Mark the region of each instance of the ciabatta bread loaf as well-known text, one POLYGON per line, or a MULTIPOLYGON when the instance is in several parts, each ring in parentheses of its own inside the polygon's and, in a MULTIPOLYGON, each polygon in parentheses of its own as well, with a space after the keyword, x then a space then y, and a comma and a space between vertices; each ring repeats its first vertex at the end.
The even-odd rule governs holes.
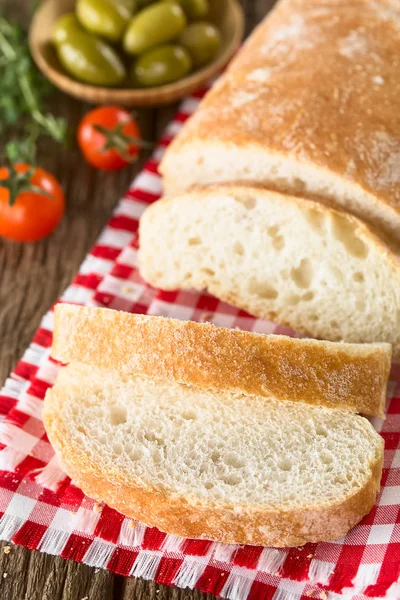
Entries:
POLYGON ((150 284, 163 289, 206 289, 219 298, 242 308, 256 316, 289 325, 299 331, 319 338, 352 342, 387 342, 393 344, 395 355, 400 356, 400 258, 369 228, 357 218, 315 202, 246 186, 218 186, 194 191, 156 202, 147 209, 141 219, 139 262, 142 275, 150 284))
POLYGON ((336 539, 347 533, 373 506, 381 477, 383 441, 366 419, 348 412, 219 391, 215 393, 191 386, 157 381, 152 379, 119 375, 72 363, 60 373, 55 387, 46 393, 43 417, 49 438, 65 471, 84 492, 129 516, 172 534, 242 544, 296 546, 309 542, 336 539))
POLYGON ((302 402, 336 408, 344 408, 366 414, 383 416, 386 387, 390 365, 390 346, 386 344, 359 345, 341 344, 305 339, 295 339, 284 336, 267 335, 217 327, 211 324, 132 314, 108 309, 59 304, 55 308, 55 321, 51 356, 65 363, 76 361, 104 369, 147 376, 166 381, 195 385, 203 389, 258 395, 283 401, 302 402))
POLYGON ((161 168, 167 193, 174 193, 192 185, 231 181, 257 182, 269 188, 309 197, 314 197, 342 208, 383 229, 400 241, 400 56, 400 3, 396 0, 339 0, 332 2, 317 0, 281 0, 264 22, 257 28, 226 72, 208 94, 167 150, 161 168))

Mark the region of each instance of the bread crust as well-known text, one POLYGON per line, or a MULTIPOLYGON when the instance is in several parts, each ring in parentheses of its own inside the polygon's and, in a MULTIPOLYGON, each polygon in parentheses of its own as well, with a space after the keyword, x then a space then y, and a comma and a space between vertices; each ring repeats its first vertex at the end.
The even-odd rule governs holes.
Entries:
MULTIPOLYGON (((301 165, 315 167, 321 176, 331 174, 347 186, 349 199, 340 199, 327 188, 326 195, 350 212, 390 230, 399 239, 398 229, 400 221, 400 174, 392 159, 400 150, 400 118, 397 109, 400 92, 400 69, 396 50, 400 42, 400 11, 398 3, 388 0, 380 2, 340 0, 329 5, 315 0, 282 0, 253 33, 228 69, 203 100, 198 109, 172 143, 163 158, 160 169, 165 181, 178 190, 183 186, 176 165, 177 156, 199 145, 198 156, 211 150, 213 143, 221 149, 234 146, 242 150, 253 149, 262 161, 265 153, 283 159, 293 159, 301 165), (356 206, 350 199, 358 191, 363 191, 370 196, 364 205, 356 206)), ((273 175, 271 180, 259 181, 268 186, 274 183, 273 175)))
MULTIPOLYGON (((53 337, 52 357, 65 363, 73 361, 123 373, 133 373, 164 380, 198 386, 205 389, 222 390, 324 406, 331 408, 343 408, 369 415, 384 415, 385 393, 390 367, 391 350, 388 344, 355 345, 259 334, 218 327, 211 324, 131 314, 108 309, 59 304, 55 308, 55 325, 53 337)), ((218 296, 224 296, 219 289, 218 296)))
POLYGON ((308 542, 328 541, 342 537, 372 509, 379 490, 383 459, 383 439, 381 455, 370 465, 371 471, 363 486, 354 494, 343 501, 327 505, 311 506, 306 509, 281 510, 273 508, 236 507, 226 503, 218 506, 194 498, 174 496, 162 490, 142 487, 132 482, 119 471, 106 469, 102 463, 88 460, 83 448, 72 441, 67 423, 63 421, 56 406, 58 401, 63 402, 62 391, 49 390, 46 395, 43 417, 47 433, 60 462, 66 472, 87 495, 104 502, 124 514, 168 533, 191 538, 207 539, 228 543, 286 547, 302 545, 308 542))

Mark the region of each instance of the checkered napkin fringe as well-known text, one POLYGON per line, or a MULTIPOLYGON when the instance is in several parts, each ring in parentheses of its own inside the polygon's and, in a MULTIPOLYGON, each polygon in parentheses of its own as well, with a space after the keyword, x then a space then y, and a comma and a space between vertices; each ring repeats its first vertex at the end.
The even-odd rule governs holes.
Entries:
MULTIPOLYGON (((45 391, 54 383, 59 365, 49 357, 53 324, 53 310, 45 315, 31 344, 7 381, 0 396, 0 538, 34 549, 126 575, 145 577, 160 583, 200 589, 231 600, 304 600, 310 598, 325 600, 360 600, 363 596, 400 599, 400 370, 400 364, 393 367, 393 379, 389 386, 388 416, 385 422, 375 419, 374 424, 385 440, 385 459, 381 493, 372 512, 342 540, 291 549, 279 549, 230 545, 181 538, 149 528, 89 499, 67 478, 58 465, 44 430, 40 414, 45 391)), ((118 206, 96 244, 84 261, 75 279, 59 301, 110 307, 140 313, 212 322, 218 325, 266 333, 293 333, 287 329, 254 318, 208 295, 188 292, 163 292, 147 286, 140 277, 136 265, 138 219, 147 205, 159 197, 161 190, 157 167, 164 149, 197 105, 202 94, 197 94, 185 101, 167 130, 153 156, 118 206)))

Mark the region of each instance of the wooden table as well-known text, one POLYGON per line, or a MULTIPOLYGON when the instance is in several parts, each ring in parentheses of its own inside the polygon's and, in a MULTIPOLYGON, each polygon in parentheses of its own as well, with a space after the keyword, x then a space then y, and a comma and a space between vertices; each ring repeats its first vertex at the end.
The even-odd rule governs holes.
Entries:
MULTIPOLYGON (((102 229, 116 203, 147 158, 146 152, 142 152, 140 159, 134 166, 116 174, 105 174, 86 165, 74 143, 67 149, 62 149, 47 141, 41 147, 40 164, 54 174, 62 183, 68 202, 66 214, 61 224, 53 235, 39 243, 22 245, 0 240, 0 385, 28 345, 43 315, 72 279, 83 259, 102 229)), ((159 585, 139 579, 118 577, 112 573, 12 545, 9 553, 3 552, 8 543, 0 543, 0 599, 5 600, 135 600, 153 598, 158 600, 175 599, 204 599, 208 596, 197 591, 182 590, 159 585)), ((176 105, 157 109, 144 109, 137 111, 143 138, 156 141, 176 110, 176 105)), ((67 118, 71 132, 75 132, 79 119, 90 107, 56 92, 51 102, 54 112, 67 118)), ((274 0, 241 0, 246 13, 247 34, 274 4, 274 0)), ((0 8, 7 16, 14 17, 26 25, 29 20, 29 7, 32 3, 25 0, 0 0, 0 8)))

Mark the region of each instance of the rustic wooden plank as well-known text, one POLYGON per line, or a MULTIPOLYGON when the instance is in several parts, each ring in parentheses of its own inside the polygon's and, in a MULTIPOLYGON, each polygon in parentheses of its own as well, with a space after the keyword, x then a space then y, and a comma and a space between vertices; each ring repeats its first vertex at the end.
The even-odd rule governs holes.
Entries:
POLYGON ((104 570, 91 568, 87 566, 35 551, 31 551, 6 542, 0 542, 0 599, 5 600, 80 600, 86 597, 89 600, 112 600, 120 596, 114 596, 117 580, 123 580, 104 570))
MULTIPOLYGON (((29 342, 43 314, 66 287, 76 273, 83 259, 104 226, 115 204, 127 188, 135 173, 139 171, 149 153, 143 152, 136 164, 116 174, 97 171, 85 163, 72 138, 70 147, 61 149, 50 141, 43 142, 40 162, 59 179, 63 186, 67 200, 66 215, 58 228, 50 237, 38 243, 22 245, 0 239, 0 332, 2 343, 2 354, 0 364, 0 381, 4 379, 29 342)), ((54 102, 56 112, 68 118, 71 132, 75 132, 79 120, 89 107, 57 93, 54 102)), ((153 110, 140 110, 137 115, 144 137, 152 139, 153 110)))
MULTIPOLYGON (((70 148, 62 149, 47 141, 41 146, 40 163, 59 178, 65 190, 68 204, 65 217, 54 235, 39 243, 22 245, 0 240, 0 385, 29 343, 41 317, 70 282, 110 215, 112 209, 148 155, 143 151, 137 164, 117 174, 98 172, 86 165, 77 149, 72 135, 70 148)), ((139 579, 126 579, 108 572, 33 551, 0 541, 0 599, 5 600, 145 600, 210 600, 213 596, 196 591, 182 590, 159 585, 139 579)), ((175 105, 158 109, 138 110, 138 116, 143 136, 146 140, 156 140, 176 110, 175 105)), ((88 110, 89 106, 55 92, 52 104, 53 110, 67 118, 73 135, 82 115, 88 110)), ((241 0, 246 12, 246 33, 250 31, 274 4, 274 0, 241 0)), ((26 24, 29 19, 29 3, 24 0, 0 0, 0 10, 26 24)))
POLYGON ((27 574, 31 557, 29 550, 19 548, 14 550, 16 547, 6 542, 0 542, 0 597, 6 600, 25 598, 25 594, 27 585, 27 574))
POLYGON ((202 600, 211 600, 215 597, 211 594, 205 594, 198 590, 183 589, 161 585, 141 579, 135 578, 124 578, 121 592, 121 596, 115 596, 115 600, 202 600))

